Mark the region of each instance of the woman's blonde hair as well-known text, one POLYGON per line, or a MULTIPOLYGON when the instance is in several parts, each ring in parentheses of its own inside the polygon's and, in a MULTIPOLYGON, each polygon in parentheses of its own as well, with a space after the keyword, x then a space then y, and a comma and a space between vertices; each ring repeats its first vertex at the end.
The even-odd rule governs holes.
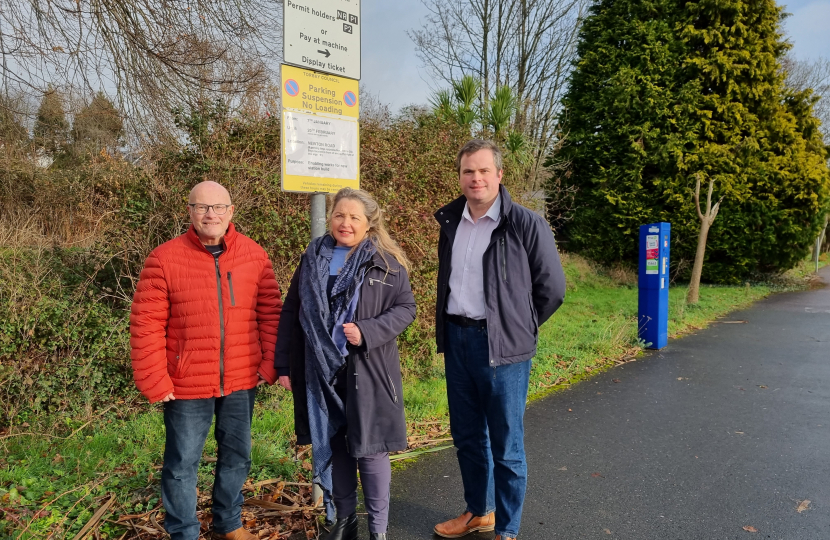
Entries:
POLYGON ((374 197, 364 190, 345 187, 341 189, 334 195, 328 217, 329 229, 331 225, 331 219, 334 209, 341 200, 348 199, 362 203, 368 223, 367 235, 377 248, 379 253, 385 262, 389 263, 386 257, 390 254, 408 273, 410 269, 410 263, 405 253, 398 243, 388 234, 383 216, 383 212, 374 197))

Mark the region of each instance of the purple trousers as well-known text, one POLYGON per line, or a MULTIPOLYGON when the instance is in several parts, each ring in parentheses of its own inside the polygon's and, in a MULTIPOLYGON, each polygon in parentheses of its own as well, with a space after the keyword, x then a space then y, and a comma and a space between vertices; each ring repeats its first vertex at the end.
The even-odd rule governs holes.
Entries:
POLYGON ((391 466, 388 453, 381 453, 355 459, 349 455, 344 428, 331 439, 332 459, 332 494, 338 518, 347 517, 356 511, 357 503, 357 473, 359 469, 364 498, 364 502, 368 515, 368 530, 373 533, 385 533, 387 529, 389 509, 391 478, 391 466))

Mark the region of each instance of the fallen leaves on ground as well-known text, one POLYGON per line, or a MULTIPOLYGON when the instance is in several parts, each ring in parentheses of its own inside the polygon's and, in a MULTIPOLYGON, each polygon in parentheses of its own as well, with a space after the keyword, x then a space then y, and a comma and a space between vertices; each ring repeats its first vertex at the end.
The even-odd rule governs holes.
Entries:
POLYGON ((551 388, 560 384, 567 382, 567 379, 561 376, 557 376, 550 372, 546 372, 543 376, 545 383, 538 383, 539 388, 551 388))
MULTIPOLYGON (((297 534, 310 538, 318 536, 317 517, 325 511, 312 500, 311 484, 303 483, 284 482, 277 479, 243 485, 243 492, 247 495, 241 516, 244 527, 260 539, 265 540, 282 540, 297 534)), ((163 528, 163 513, 160 506, 147 513, 123 515, 118 518, 117 522, 131 529, 124 538, 125 540, 151 537, 158 538, 167 536, 163 528)), ((197 505, 197 516, 202 537, 209 538, 212 531, 213 516, 210 511, 212 501, 210 495, 199 495, 197 505)))
POLYGON ((611 381, 614 383, 620 383, 621 381, 620 379, 616 378, 611 381))
POLYGON ((452 440, 449 431, 449 425, 440 420, 435 422, 419 423, 412 423, 408 432, 413 434, 407 437, 407 451, 410 451, 435 445, 452 440))
POLYGON ((595 478, 599 477, 600 478, 604 478, 600 473, 596 472, 592 473, 591 476, 595 478))
POLYGON ((446 420, 437 420, 439 421, 414 422, 409 425, 407 441, 407 449, 392 453, 390 457, 392 461, 396 461, 415 458, 419 455, 450 448, 452 439, 449 426, 446 420))
POLYGON ((742 527, 743 529, 744 530, 748 532, 755 533, 760 532, 756 528, 750 525, 747 525, 742 527))
POLYGON ((810 500, 806 499, 804 500, 799 502, 799 503, 796 509, 798 513, 801 513, 809 509, 811 502, 810 500))

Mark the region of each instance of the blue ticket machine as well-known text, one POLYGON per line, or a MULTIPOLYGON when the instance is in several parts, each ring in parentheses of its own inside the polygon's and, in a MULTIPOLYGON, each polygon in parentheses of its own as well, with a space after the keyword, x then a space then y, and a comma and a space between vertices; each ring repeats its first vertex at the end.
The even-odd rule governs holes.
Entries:
POLYGON ((670 237, 670 223, 660 222, 640 226, 639 278, 638 336, 645 342, 647 347, 653 349, 661 349, 667 345, 668 331, 668 305, 670 237))

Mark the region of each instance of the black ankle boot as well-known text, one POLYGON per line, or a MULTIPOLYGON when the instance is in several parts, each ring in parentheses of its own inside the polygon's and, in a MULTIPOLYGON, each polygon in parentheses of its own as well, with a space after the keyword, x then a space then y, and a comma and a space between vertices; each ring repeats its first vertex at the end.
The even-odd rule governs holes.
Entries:
POLYGON ((358 540, 358 522, 356 513, 352 513, 351 515, 342 518, 338 517, 335 522, 326 540, 358 540))
POLYGON ((387 534, 385 533, 376 533, 370 532, 370 540, 387 540, 387 534))

